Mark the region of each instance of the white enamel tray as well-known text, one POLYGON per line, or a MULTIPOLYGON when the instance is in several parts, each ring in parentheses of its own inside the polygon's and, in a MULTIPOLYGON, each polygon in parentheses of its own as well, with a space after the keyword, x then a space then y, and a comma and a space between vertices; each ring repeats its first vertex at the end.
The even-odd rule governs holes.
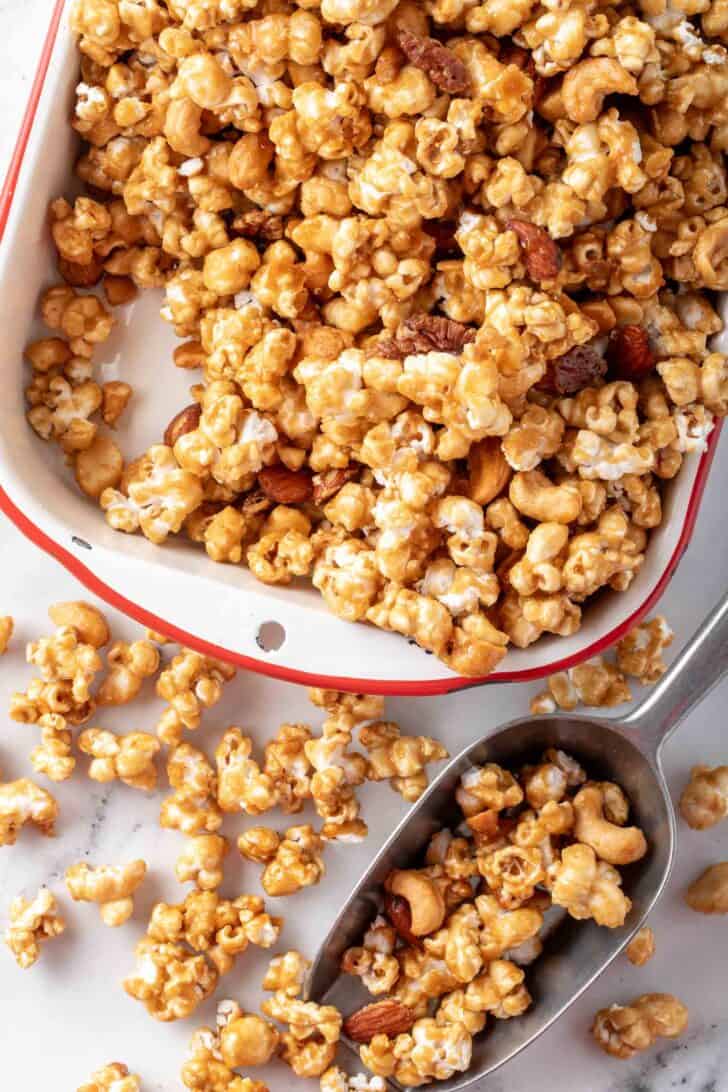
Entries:
MULTIPOLYGON (((47 206, 53 197, 74 190, 72 166, 79 149, 69 124, 79 61, 68 26, 65 0, 58 0, 8 177, 0 199, 0 328, 3 340, 4 396, 0 405, 0 507, 34 543, 49 552, 94 593, 141 622, 206 653, 288 681, 359 691, 417 695, 442 693, 474 684, 477 680, 458 677, 435 658, 400 637, 367 626, 346 624, 328 612, 315 589, 305 586, 283 589, 262 586, 242 567, 213 564, 198 547, 180 540, 157 548, 142 537, 119 534, 108 527, 99 508, 80 494, 57 451, 37 438, 25 421, 23 346, 41 331, 36 315, 39 294, 58 278, 47 226, 47 206), (282 626, 286 637, 278 650, 265 651, 259 642, 260 625, 273 620, 282 626)), ((510 649, 500 669, 486 681, 525 681, 573 665, 610 645, 653 606, 672 574, 690 538, 719 432, 715 429, 705 454, 690 456, 665 496, 663 525, 652 535, 644 566, 627 592, 605 594, 586 610, 581 630, 571 638, 546 637, 527 650, 510 649)), ((188 399, 189 374, 173 367, 171 358, 175 340, 171 328, 159 317, 160 293, 146 292, 131 306, 117 311, 116 331, 95 358, 101 381, 120 377, 131 383, 135 393, 118 436, 125 455, 134 456, 159 439, 168 420, 188 399)))

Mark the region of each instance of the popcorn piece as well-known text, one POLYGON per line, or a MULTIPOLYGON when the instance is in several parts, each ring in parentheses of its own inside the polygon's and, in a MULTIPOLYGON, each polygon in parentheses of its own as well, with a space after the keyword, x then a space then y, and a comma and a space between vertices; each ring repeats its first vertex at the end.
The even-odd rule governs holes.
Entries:
POLYGON ((23 969, 27 969, 35 963, 40 955, 41 944, 61 934, 65 929, 65 920, 59 915, 55 896, 44 886, 31 901, 19 896, 12 900, 9 913, 10 921, 4 937, 5 942, 13 954, 19 966, 23 969))
POLYGON ((631 692, 624 676, 618 667, 597 657, 565 672, 560 672, 548 678, 548 691, 540 693, 531 702, 531 712, 553 712, 558 708, 573 710, 580 703, 588 706, 601 707, 610 707, 631 700, 631 692))
POLYGON ((108 730, 90 727, 79 734, 78 743, 80 750, 92 758, 87 775, 94 780, 104 783, 118 779, 128 786, 148 791, 154 789, 157 783, 157 773, 155 757, 161 748, 159 741, 148 733, 134 732, 119 736, 108 730))
POLYGON ((188 835, 195 835, 203 833, 214 833, 222 824, 222 815, 217 802, 217 777, 204 753, 188 744, 178 744, 171 753, 167 765, 167 773, 173 793, 162 801, 160 812, 160 826, 177 829, 188 835))
POLYGON ((681 795, 679 804, 680 814, 692 829, 701 830, 708 829, 715 825, 728 815, 728 766, 720 766, 712 768, 702 765, 692 767, 690 779, 681 795))
MULTIPOLYGON (((39 668, 44 682, 57 684, 63 699, 70 704, 68 719, 73 723, 78 723, 78 716, 85 716, 92 705, 90 686, 96 674, 101 668, 101 661, 95 648, 80 641, 74 628, 66 626, 58 629, 54 635, 28 644, 26 654, 28 662, 39 668)), ((45 710, 55 712, 59 710, 45 710)))
POLYGON ((13 632, 14 624, 14 619, 10 616, 0 616, 0 655, 4 654, 7 650, 13 632))
POLYGON ((77 1092, 141 1092, 141 1080, 138 1075, 130 1074, 127 1066, 121 1063, 114 1062, 93 1073, 90 1082, 78 1087, 77 1092))
POLYGON ((126 865, 118 866, 90 866, 84 862, 69 867, 66 871, 65 877, 67 888, 74 901, 90 901, 98 903, 102 920, 107 925, 114 927, 124 924, 132 914, 134 908, 133 895, 146 876, 147 866, 143 860, 139 859, 126 865))
POLYGON ((0 784, 0 845, 14 845, 21 828, 27 823, 33 823, 43 835, 50 836, 54 835, 54 826, 59 810, 57 802, 52 795, 28 779, 21 779, 16 781, 0 784))
POLYGON ((474 767, 462 776, 456 794, 457 801, 467 818, 484 810, 489 809, 497 811, 518 805, 523 799, 523 791, 510 773, 496 764, 488 763, 481 767, 474 767))
POLYGON ((271 1024, 258 1015, 243 1012, 235 1002, 223 1001, 218 1005, 217 1020, 221 1056, 224 1063, 232 1069, 241 1066, 266 1065, 277 1050, 279 1039, 279 1032, 271 1024))
POLYGON ((627 946, 626 951, 627 957, 632 964, 638 966, 642 966, 651 959, 655 951, 655 942, 653 930, 649 927, 643 926, 636 934, 627 946))
POLYGON ((137 963, 136 971, 125 979, 123 985, 126 992, 132 997, 143 1002, 148 1012, 156 1019, 166 1022, 190 1016, 201 1002, 214 991, 217 981, 217 972, 207 961, 203 955, 193 953, 182 944, 160 942, 146 935, 138 943, 135 950, 137 963))
POLYGON ((42 732, 41 743, 32 750, 30 757, 34 770, 38 773, 43 773, 56 783, 68 779, 74 771, 76 761, 71 752, 72 735, 66 726, 65 718, 57 714, 44 714, 37 720, 42 732))
POLYGON ((108 523, 115 529, 131 534, 139 530, 154 543, 162 544, 170 533, 178 533, 185 519, 202 502, 202 488, 198 478, 192 473, 180 468, 171 449, 160 443, 153 446, 125 471, 125 492, 110 488, 104 489, 99 499, 108 523))
POLYGON ((551 893, 552 900, 557 905, 565 907, 571 916, 579 920, 592 918, 599 924, 612 929, 623 924, 631 905, 630 900, 621 892, 621 878, 614 868, 602 861, 598 861, 594 852, 589 846, 576 844, 563 849, 560 863, 556 866, 551 893))
POLYGON ((275 806, 277 802, 276 786, 270 776, 260 770, 259 764, 251 758, 252 742, 239 728, 231 727, 223 735, 215 753, 218 773, 218 802, 223 812, 242 811, 250 815, 259 815, 275 806))
POLYGON ((273 996, 264 1002, 261 1007, 266 1014, 287 1025, 289 1030, 281 1035, 281 1057, 298 1077, 318 1077, 332 1065, 341 1032, 342 1016, 333 1006, 322 1006, 312 1002, 304 1002, 291 997, 283 989, 277 989, 273 996))
POLYGON ((144 680, 156 674, 159 667, 160 659, 158 649, 149 641, 144 640, 131 643, 116 641, 109 650, 107 656, 109 673, 102 682, 97 695, 98 705, 119 705, 128 703, 137 696, 144 680))
POLYGON ((320 1077, 320 1086, 321 1092, 386 1092, 386 1084, 382 1077, 359 1073, 353 1076, 347 1074, 337 1066, 333 1066, 325 1071, 320 1077))
POLYGON ((324 842, 309 824, 289 828, 264 869, 261 882, 268 895, 273 896, 291 895, 305 887, 317 884, 324 875, 325 869, 321 855, 324 842))
POLYGON ((667 669, 661 657, 662 650, 671 645, 674 635, 663 616, 657 616, 650 621, 642 623, 636 627, 625 637, 617 643, 616 654, 618 667, 624 674, 636 677, 643 684, 655 683, 667 669))
POLYGON ((448 758, 448 752, 438 741, 424 736, 402 736, 399 727, 392 722, 377 721, 361 728, 359 740, 368 753, 369 765, 367 776, 371 781, 389 780, 392 787, 409 802, 417 800, 428 784, 425 768, 427 763, 448 758))
POLYGON ((196 888, 204 891, 217 889, 223 881, 223 861, 229 850, 228 840, 223 836, 215 834, 200 834, 189 839, 185 848, 177 859, 175 867, 175 875, 180 883, 193 882, 196 888))
POLYGON ((268 1092, 267 1086, 261 1082, 237 1076, 222 1060, 220 1054, 218 1032, 204 1026, 194 1033, 190 1042, 187 1057, 181 1073, 182 1082, 185 1088, 198 1090, 203 1088, 212 1092, 268 1092))
POLYGON ((596 1013, 591 1031, 598 1046, 607 1053, 618 1058, 627 1059, 650 1047, 658 1037, 677 1038, 685 1031, 688 1021, 688 1009, 672 994, 644 994, 626 1006, 615 1004, 596 1013))
POLYGON ((384 711, 384 698, 377 695, 354 694, 317 688, 309 688, 307 693, 311 702, 316 706, 326 710, 330 717, 335 718, 340 713, 345 713, 353 717, 358 721, 363 720, 373 720, 381 717, 384 711))
POLYGON ((184 729, 196 730, 201 722, 202 709, 211 707, 220 700, 224 683, 232 679, 236 672, 232 666, 184 648, 160 675, 156 686, 158 695, 169 702, 169 708, 163 713, 157 726, 157 733, 160 739, 171 746, 179 743, 184 729))

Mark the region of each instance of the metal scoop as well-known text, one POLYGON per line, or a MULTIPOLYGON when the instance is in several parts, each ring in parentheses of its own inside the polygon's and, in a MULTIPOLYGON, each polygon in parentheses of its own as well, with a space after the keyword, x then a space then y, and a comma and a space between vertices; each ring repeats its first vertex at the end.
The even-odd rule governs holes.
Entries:
MULTIPOLYGON (((390 836, 357 885, 327 934, 307 979, 306 998, 333 1004, 346 1015, 372 1000, 357 979, 339 972, 340 957, 348 947, 358 944, 381 904, 382 882, 392 869, 417 865, 431 836, 441 828, 457 826, 462 819, 453 796, 460 777, 472 766, 491 761, 512 768, 539 757, 546 747, 562 748, 583 764, 592 778, 613 780, 624 789, 632 805, 630 822, 642 827, 649 845, 647 857, 623 870, 624 888, 633 904, 624 927, 612 930, 563 916, 544 937, 544 953, 528 969, 526 981, 534 1000, 530 1010, 516 1019, 495 1021, 486 1034, 474 1038, 471 1069, 437 1085, 447 1092, 471 1088, 531 1043, 557 1019, 605 969, 631 939, 664 890, 672 865, 676 838, 675 816, 662 770, 661 749, 674 730, 728 670, 728 595, 700 628, 648 697, 623 720, 563 713, 520 719, 487 733, 450 762, 390 836)), ((344 1040, 354 1052, 356 1045, 344 1040)))

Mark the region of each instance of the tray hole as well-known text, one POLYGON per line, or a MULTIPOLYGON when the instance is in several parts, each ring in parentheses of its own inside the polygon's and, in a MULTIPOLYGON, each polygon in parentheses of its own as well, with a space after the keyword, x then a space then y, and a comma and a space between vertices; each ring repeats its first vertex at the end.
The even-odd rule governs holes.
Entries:
POLYGON ((72 543, 77 546, 84 549, 88 550, 92 550, 92 546, 84 540, 76 536, 72 536, 72 543))
POLYGON ((255 639, 258 646, 265 652, 276 652, 282 647, 286 639, 286 632, 283 626, 279 623, 275 621, 266 621, 259 626, 255 639))

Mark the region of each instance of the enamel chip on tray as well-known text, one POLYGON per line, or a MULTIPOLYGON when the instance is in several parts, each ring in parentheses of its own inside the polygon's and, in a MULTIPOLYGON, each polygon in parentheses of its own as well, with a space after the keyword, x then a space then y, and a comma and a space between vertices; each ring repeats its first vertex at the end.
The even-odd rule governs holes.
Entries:
POLYGON ((722 158, 722 90, 728 65, 720 18, 708 10, 697 20, 646 9, 521 6, 506 14, 490 5, 351 0, 270 12, 265 4, 75 1, 71 16, 82 60, 72 124, 85 143, 76 170, 89 192, 51 203, 50 226, 63 281, 45 292, 40 307, 49 334, 29 346, 28 420, 41 438, 59 445, 85 494, 99 502, 111 527, 161 544, 178 535, 200 544, 214 562, 246 566, 262 583, 283 585, 308 577, 337 616, 400 633, 464 676, 483 676, 496 669, 510 644, 524 649, 546 634, 573 636, 592 597, 606 588, 625 591, 643 565, 651 531, 662 523, 662 489, 728 408, 726 359, 707 344, 722 325, 709 294, 728 288, 724 259, 728 182, 722 158), (94 372, 114 323, 112 309, 146 287, 164 287, 162 314, 181 339, 173 363, 199 373, 188 404, 164 422, 148 451, 124 451, 107 429, 133 410, 133 390, 120 379, 102 383, 94 372))

